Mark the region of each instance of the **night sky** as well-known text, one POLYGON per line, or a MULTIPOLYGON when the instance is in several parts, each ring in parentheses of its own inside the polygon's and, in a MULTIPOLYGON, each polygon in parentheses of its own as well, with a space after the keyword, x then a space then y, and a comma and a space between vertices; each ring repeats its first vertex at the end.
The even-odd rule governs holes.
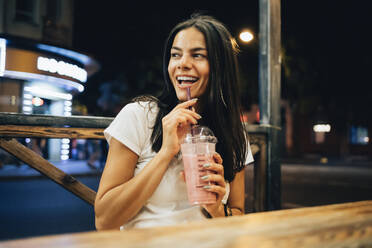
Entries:
MULTIPOLYGON (((75 14, 74 48, 92 55, 101 63, 102 67, 99 73, 90 78, 87 84, 86 91, 77 98, 88 105, 90 109, 97 109, 94 105, 100 93, 98 89, 104 82, 118 80, 128 86, 124 93, 125 97, 129 98, 142 93, 152 93, 161 88, 162 78, 162 67, 161 63, 164 43, 169 32, 174 25, 190 16, 193 12, 198 11, 211 15, 224 22, 236 37, 242 27, 247 27, 257 34, 258 30, 258 2, 254 1, 243 8, 235 6, 227 6, 210 1, 204 1, 204 4, 195 5, 175 3, 171 5, 163 3, 156 6, 126 4, 112 1, 104 5, 97 3, 82 1, 76 1, 75 14)), ((257 42, 247 46, 242 46, 242 52, 253 65, 252 75, 257 79, 257 42)))
MULTIPOLYGON (((372 68, 370 61, 372 56, 371 39, 368 34, 372 23, 368 6, 365 1, 305 1, 287 0, 282 2, 282 38, 283 52, 282 95, 294 104, 298 101, 312 101, 330 110, 334 108, 348 108, 352 110, 371 103, 368 97, 371 81, 369 74, 372 68)), ((125 82, 126 88, 122 90, 127 97, 145 92, 151 92, 158 88, 161 83, 161 60, 164 42, 170 29, 178 22, 189 17, 195 10, 200 10, 215 17, 225 23, 236 38, 242 27, 250 28, 257 37, 258 29, 258 0, 256 1, 233 1, 229 5, 225 2, 218 4, 214 1, 205 1, 201 4, 196 5, 189 2, 175 2, 171 4, 158 4, 154 7, 144 3, 129 4, 118 1, 106 1, 107 3, 88 1, 75 1, 75 23, 73 48, 92 55, 99 61, 102 67, 100 71, 88 80, 86 91, 79 96, 80 101, 93 109, 100 95, 99 86, 105 82, 114 81, 125 82)), ((241 44, 240 60, 247 84, 245 91, 251 90, 250 97, 255 99, 258 78, 258 39, 248 45, 241 44)), ((359 112, 371 112, 368 107, 359 112)))

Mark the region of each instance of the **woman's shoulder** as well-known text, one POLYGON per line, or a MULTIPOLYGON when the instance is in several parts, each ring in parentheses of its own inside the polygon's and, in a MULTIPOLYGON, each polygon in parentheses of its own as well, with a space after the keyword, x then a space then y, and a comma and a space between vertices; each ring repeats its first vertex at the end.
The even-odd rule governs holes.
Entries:
POLYGON ((125 105, 118 114, 117 118, 125 117, 126 118, 129 116, 137 116, 137 118, 142 118, 146 117, 149 119, 153 119, 148 117, 152 117, 155 116, 158 112, 158 105, 156 100, 155 99, 157 98, 152 98, 136 97, 130 102, 125 105))
POLYGON ((158 110, 158 99, 152 96, 140 96, 135 98, 129 103, 126 105, 130 108, 139 108, 145 111, 146 112, 157 112, 158 110))

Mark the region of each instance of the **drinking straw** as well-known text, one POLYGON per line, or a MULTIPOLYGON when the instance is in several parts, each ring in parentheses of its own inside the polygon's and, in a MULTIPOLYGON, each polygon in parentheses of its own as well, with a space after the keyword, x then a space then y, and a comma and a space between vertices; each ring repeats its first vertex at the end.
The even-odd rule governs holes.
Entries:
MULTIPOLYGON (((191 86, 186 88, 187 92, 187 100, 190 100, 191 98, 191 94, 190 90, 191 86)), ((191 125, 191 135, 193 136, 195 135, 195 131, 193 127, 196 125, 192 124, 191 125)), ((190 105, 189 110, 192 110, 192 108, 190 105)))

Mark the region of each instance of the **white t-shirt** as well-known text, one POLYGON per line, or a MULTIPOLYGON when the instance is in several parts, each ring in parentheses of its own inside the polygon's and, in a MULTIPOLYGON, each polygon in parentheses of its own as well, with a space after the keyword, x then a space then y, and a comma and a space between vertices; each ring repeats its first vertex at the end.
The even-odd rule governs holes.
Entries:
MULTIPOLYGON (((158 187, 137 215, 132 219, 121 227, 121 229, 171 225, 200 220, 207 218, 202 214, 200 206, 190 205, 187 198, 187 194, 185 182, 178 176, 183 169, 182 159, 179 155, 173 158, 158 187)), ((157 153, 152 150, 151 136, 156 116, 158 112, 158 108, 156 103, 143 102, 137 103, 129 103, 122 109, 109 126, 104 130, 104 134, 108 142, 113 137, 126 146, 139 156, 137 164, 134 173, 135 177, 157 153)), ((249 147, 246 164, 253 162, 253 158, 249 147)), ((227 192, 222 202, 226 204, 229 193, 229 186, 227 183, 226 190, 227 192)))

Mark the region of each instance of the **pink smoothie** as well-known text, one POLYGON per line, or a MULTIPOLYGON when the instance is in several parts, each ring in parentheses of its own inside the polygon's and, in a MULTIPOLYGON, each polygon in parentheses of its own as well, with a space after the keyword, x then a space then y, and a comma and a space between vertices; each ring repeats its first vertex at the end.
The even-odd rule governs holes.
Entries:
POLYGON ((194 205, 216 203, 216 193, 206 191, 203 187, 209 183, 204 181, 201 178, 202 176, 207 175, 207 171, 202 166, 212 160, 211 156, 206 155, 188 154, 183 154, 183 159, 186 181, 188 197, 190 203, 194 205))

